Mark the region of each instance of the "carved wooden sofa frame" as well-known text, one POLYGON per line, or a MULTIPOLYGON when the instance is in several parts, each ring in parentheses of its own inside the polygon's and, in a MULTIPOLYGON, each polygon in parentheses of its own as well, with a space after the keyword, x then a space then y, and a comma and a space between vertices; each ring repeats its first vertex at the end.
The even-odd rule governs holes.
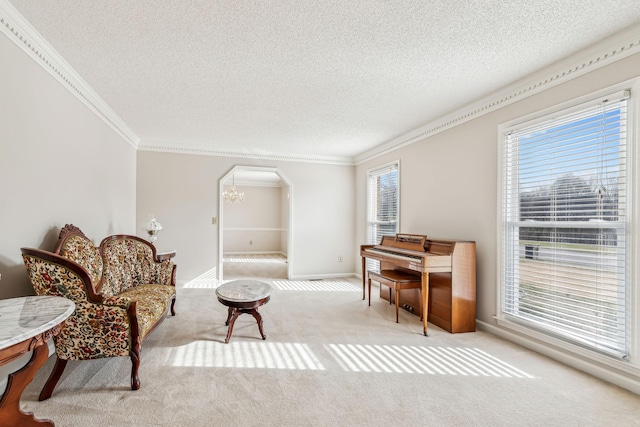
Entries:
POLYGON ((169 311, 175 317, 175 293, 176 266, 170 261, 158 261, 155 247, 144 239, 129 235, 115 235, 104 238, 98 248, 78 228, 69 224, 61 230, 58 242, 53 252, 30 248, 21 248, 25 267, 37 295, 55 295, 68 298, 76 302, 76 311, 63 323, 61 332, 54 339, 56 351, 56 363, 39 396, 40 401, 50 398, 69 360, 86 360, 110 357, 129 356, 132 362, 131 387, 134 391, 140 388, 139 370, 141 349, 144 340, 166 317, 169 311))

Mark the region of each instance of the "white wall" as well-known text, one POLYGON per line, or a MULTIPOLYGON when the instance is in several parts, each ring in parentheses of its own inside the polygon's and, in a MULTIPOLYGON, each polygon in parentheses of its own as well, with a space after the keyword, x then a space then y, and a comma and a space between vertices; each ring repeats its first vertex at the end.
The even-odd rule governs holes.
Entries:
MULTIPOLYGON (((640 54, 636 54, 487 114, 421 140, 408 146, 358 165, 356 171, 356 241, 365 243, 366 212, 365 207, 366 174, 369 168, 400 158, 401 193, 400 230, 406 233, 426 234, 431 237, 474 240, 477 245, 477 319, 490 327, 495 332, 500 330, 493 316, 497 314, 497 293, 498 285, 496 258, 497 250, 497 160, 498 126, 502 123, 545 109, 627 80, 640 76, 640 54)), ((634 341, 640 340, 640 330, 634 329, 634 341)), ((355 264, 354 269, 360 270, 360 266, 355 264)))
MULTIPOLYGON (((2 204, 0 208, 0 299, 10 298, 34 294, 21 257, 20 247, 33 247, 53 251, 60 229, 68 222, 81 228, 96 244, 109 234, 134 232, 136 181, 136 151, 36 62, 0 32, 0 199, 2 204)), ((0 368, 0 393, 4 393, 8 375, 27 363, 30 358, 28 354, 0 368)))
POLYGON ((223 255, 255 254, 281 254, 281 228, 266 229, 244 228, 240 229, 224 230, 224 244, 223 255))
MULTIPOLYGON (((344 276, 352 273, 355 261, 354 200, 355 194, 354 167, 297 162, 256 160, 200 155, 151 152, 138 152, 137 189, 138 225, 147 220, 149 213, 154 213, 165 229, 160 232, 156 246, 160 249, 176 249, 177 276, 179 281, 188 281, 217 268, 218 252, 218 226, 212 224, 212 217, 218 216, 219 180, 236 165, 278 167, 291 183, 292 203, 292 247, 288 249, 288 256, 292 265, 292 278, 344 276), (338 256, 343 256, 344 262, 337 262, 338 256)), ((140 230, 139 235, 143 236, 144 232, 140 230)))
POLYGON ((114 232, 125 233, 134 231, 136 194, 135 167, 136 151, 43 68, 0 32, 0 130, 0 198, 2 205, 0 212, 1 235, 0 242, 0 299, 33 294, 21 257, 20 247, 32 247, 53 250, 60 229, 68 222, 80 227, 95 242, 114 232))
MULTIPOLYGON (((253 253, 281 253, 281 225, 282 214, 281 191, 280 187, 254 186, 246 186, 236 185, 237 190, 245 193, 245 200, 240 203, 224 203, 223 207, 224 217, 224 231, 223 250, 224 254, 253 253)), ((225 186, 225 191, 229 190, 231 186, 225 186)))

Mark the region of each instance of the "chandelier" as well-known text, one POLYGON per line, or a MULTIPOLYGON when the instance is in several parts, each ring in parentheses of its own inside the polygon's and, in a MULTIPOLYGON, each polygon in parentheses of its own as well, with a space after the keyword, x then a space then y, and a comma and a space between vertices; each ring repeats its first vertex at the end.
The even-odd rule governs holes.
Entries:
POLYGON ((235 174, 233 174, 233 184, 231 187, 230 191, 224 191, 223 193, 223 197, 224 201, 232 203, 238 203, 244 201, 245 196, 243 192, 239 192, 236 190, 235 181, 235 174))

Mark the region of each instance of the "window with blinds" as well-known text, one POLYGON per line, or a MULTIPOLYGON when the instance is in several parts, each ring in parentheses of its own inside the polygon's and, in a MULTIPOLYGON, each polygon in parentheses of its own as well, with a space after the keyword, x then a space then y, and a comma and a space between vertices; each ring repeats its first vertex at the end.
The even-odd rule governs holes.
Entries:
POLYGON ((627 106, 630 91, 624 91, 601 99, 512 127, 504 135, 502 155, 502 269, 501 317, 516 321, 556 337, 617 357, 627 357, 629 345, 629 286, 627 276, 628 253, 627 210, 630 183, 627 179, 627 106))
MULTIPOLYGON (((367 244, 379 244, 383 235, 394 235, 398 233, 399 215, 399 162, 397 161, 369 171, 367 183, 367 244)), ((367 270, 379 271, 379 262, 375 260, 371 260, 367 259, 367 270)))

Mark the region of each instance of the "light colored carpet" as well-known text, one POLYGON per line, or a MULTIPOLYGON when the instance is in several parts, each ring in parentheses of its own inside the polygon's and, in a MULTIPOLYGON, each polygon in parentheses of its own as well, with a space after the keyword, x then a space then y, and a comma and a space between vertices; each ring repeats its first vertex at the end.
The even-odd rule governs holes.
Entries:
POLYGON ((25 391, 22 401, 23 410, 34 411, 37 417, 53 419, 57 426, 393 426, 640 426, 640 397, 486 333, 450 334, 430 325, 430 337, 423 337, 420 319, 402 310, 397 325, 393 306, 375 296, 370 307, 361 298, 360 281, 354 278, 346 280, 294 281, 264 279, 275 286, 272 298, 261 310, 267 341, 261 341, 254 318, 246 314, 238 318, 230 344, 224 344, 226 308, 216 301, 214 283, 201 280, 178 287, 177 316, 168 318, 144 343, 140 371, 142 388, 136 392, 129 389, 130 359, 124 358, 77 362, 70 362, 51 399, 38 403, 37 396, 52 367, 53 360, 48 361, 25 391))

